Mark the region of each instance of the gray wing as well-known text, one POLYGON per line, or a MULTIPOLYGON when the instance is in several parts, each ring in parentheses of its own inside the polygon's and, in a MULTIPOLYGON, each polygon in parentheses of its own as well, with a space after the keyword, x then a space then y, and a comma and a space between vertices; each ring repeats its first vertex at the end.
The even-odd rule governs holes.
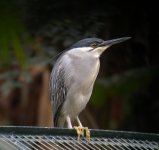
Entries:
POLYGON ((54 126, 57 126, 59 116, 60 116, 61 109, 66 98, 66 96, 67 90, 65 85, 64 74, 65 74, 64 69, 63 69, 61 64, 58 61, 54 66, 52 72, 51 71, 50 82, 50 98, 53 111, 54 126))

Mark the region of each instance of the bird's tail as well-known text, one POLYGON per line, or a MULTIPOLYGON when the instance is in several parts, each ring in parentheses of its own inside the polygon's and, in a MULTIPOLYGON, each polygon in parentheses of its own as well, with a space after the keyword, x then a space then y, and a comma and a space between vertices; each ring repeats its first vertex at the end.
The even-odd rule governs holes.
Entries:
POLYGON ((61 113, 61 105, 57 110, 54 116, 54 120, 53 118, 54 122, 54 127, 65 127, 65 119, 63 115, 61 113))

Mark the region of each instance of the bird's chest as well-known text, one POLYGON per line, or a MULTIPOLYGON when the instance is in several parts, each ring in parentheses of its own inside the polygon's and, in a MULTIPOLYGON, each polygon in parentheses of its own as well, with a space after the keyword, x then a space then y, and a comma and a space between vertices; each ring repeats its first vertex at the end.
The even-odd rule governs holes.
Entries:
POLYGON ((93 87, 91 86, 93 86, 98 74, 100 65, 99 61, 95 59, 96 60, 92 60, 89 62, 81 65, 83 66, 80 68, 79 68, 78 72, 79 70, 78 74, 79 74, 77 78, 78 84, 82 85, 81 86, 81 90, 84 95, 90 92, 90 89, 91 91, 93 87))
POLYGON ((92 93, 93 86, 96 78, 99 71, 99 65, 100 67, 99 59, 95 59, 91 58, 89 60, 88 56, 87 59, 81 58, 83 59, 73 59, 77 61, 72 61, 71 64, 71 68, 68 72, 69 80, 68 78, 67 82, 70 82, 66 84, 70 87, 67 94, 67 99, 68 101, 66 102, 64 107, 65 107, 69 106, 69 110, 67 109, 68 112, 66 113, 73 117, 74 115, 78 115, 85 107, 89 100, 92 93))
POLYGON ((79 55, 72 55, 70 54, 68 58, 68 65, 66 64, 64 65, 67 65, 65 75, 66 79, 65 81, 68 86, 68 87, 72 87, 72 85, 74 89, 78 89, 78 91, 82 91, 81 90, 84 92, 88 90, 90 90, 89 89, 95 81, 99 71, 100 63, 99 58, 94 57, 90 55, 86 54, 79 57, 79 55))

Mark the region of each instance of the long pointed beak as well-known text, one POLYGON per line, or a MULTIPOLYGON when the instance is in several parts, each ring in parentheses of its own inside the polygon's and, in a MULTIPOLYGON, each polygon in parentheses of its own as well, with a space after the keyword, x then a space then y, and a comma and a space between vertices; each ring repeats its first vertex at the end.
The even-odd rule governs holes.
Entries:
POLYGON ((132 37, 122 37, 124 38, 119 38, 105 41, 98 45, 98 47, 109 46, 111 46, 115 44, 123 42, 131 38, 132 37))

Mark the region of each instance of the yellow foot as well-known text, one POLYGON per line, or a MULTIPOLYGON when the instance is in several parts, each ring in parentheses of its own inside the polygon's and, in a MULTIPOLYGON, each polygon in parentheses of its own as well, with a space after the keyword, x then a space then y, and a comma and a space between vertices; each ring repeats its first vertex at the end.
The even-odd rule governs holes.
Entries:
POLYGON ((77 135, 78 135, 77 140, 80 140, 80 137, 84 135, 85 133, 87 141, 90 141, 90 132, 88 128, 88 127, 74 126, 75 131, 76 129, 77 135))
POLYGON ((85 132, 87 141, 90 141, 90 131, 87 126, 86 128, 85 126, 85 132))

